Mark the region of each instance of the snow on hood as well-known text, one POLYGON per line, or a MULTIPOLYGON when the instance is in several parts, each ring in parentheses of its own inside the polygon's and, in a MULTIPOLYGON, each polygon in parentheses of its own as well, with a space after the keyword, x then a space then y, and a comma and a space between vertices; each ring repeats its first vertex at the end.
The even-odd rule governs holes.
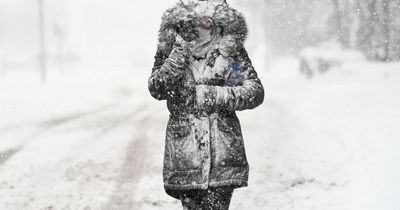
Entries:
POLYGON ((207 1, 189 0, 181 0, 174 6, 166 11, 163 16, 160 31, 160 43, 159 47, 169 50, 174 40, 174 31, 178 31, 181 27, 194 26, 207 22, 215 26, 220 26, 223 30, 223 35, 228 35, 226 34, 234 35, 241 46, 247 37, 248 30, 245 20, 242 14, 228 5, 225 0, 211 0, 207 1))

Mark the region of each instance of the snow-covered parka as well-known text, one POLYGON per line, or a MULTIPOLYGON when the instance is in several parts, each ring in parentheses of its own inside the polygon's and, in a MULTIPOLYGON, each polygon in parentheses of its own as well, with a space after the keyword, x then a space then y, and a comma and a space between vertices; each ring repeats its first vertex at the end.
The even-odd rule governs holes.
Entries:
MULTIPOLYGON (((177 190, 206 189, 210 187, 227 186, 242 187, 247 186, 249 169, 240 124, 235 111, 255 108, 264 101, 264 88, 254 69, 243 44, 247 35, 247 29, 245 21, 242 15, 225 3, 216 5, 214 12, 198 12, 199 6, 198 1, 181 1, 172 8, 167 10, 162 19, 161 28, 159 32, 159 42, 151 75, 148 81, 149 91, 154 98, 167 101, 167 106, 170 113, 166 131, 163 175, 164 187, 167 193, 173 197, 178 198, 177 190), (223 68, 217 65, 209 69, 216 72, 214 77, 203 80, 196 80, 190 67, 190 59, 185 55, 190 53, 185 50, 180 58, 177 51, 173 49, 176 45, 176 33, 186 39, 190 39, 190 31, 192 26, 205 21, 215 26, 221 27, 223 36, 232 35, 236 38, 237 46, 236 53, 223 68), (180 65, 172 61, 171 57, 176 57, 184 61, 180 65)), ((222 59, 209 56, 207 62, 211 60, 213 64, 222 59)))

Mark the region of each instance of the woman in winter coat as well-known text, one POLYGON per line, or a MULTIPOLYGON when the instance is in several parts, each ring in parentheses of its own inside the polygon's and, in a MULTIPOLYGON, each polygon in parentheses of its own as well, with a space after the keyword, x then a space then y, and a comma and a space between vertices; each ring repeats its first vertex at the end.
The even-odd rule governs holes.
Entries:
POLYGON ((244 18, 240 13, 233 9, 223 0, 214 0, 202 1, 188 0, 181 1, 174 7, 166 11, 163 17, 159 34, 159 42, 153 69, 148 82, 151 95, 158 100, 166 100, 168 109, 170 113, 166 131, 163 176, 164 188, 169 195, 182 201, 183 209, 228 209, 230 201, 234 188, 247 187, 249 167, 246 157, 240 124, 235 112, 247 109, 253 109, 262 103, 264 99, 264 89, 253 67, 243 44, 247 34, 247 29, 244 18))

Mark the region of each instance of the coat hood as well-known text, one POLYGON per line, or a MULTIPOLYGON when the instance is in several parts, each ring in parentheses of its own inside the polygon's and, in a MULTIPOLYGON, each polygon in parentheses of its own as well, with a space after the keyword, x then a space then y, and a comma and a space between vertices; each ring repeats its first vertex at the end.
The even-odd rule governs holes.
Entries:
POLYGON ((222 34, 225 35, 229 34, 235 36, 239 43, 239 45, 242 45, 247 37, 248 32, 245 20, 242 14, 228 5, 225 0, 210 0, 206 1, 192 0, 181 0, 174 6, 166 11, 163 16, 159 33, 160 33, 159 39, 160 47, 167 51, 171 48, 174 41, 174 32, 177 32, 183 28, 194 26, 204 23, 210 24, 214 26, 218 26, 222 28, 222 34))

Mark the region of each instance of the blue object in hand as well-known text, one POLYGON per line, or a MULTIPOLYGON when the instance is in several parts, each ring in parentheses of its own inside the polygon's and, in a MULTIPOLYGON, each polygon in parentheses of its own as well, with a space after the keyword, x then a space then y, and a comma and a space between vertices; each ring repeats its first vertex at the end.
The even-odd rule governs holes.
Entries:
POLYGON ((240 72, 240 62, 236 61, 235 61, 232 66, 232 70, 236 73, 240 72))

